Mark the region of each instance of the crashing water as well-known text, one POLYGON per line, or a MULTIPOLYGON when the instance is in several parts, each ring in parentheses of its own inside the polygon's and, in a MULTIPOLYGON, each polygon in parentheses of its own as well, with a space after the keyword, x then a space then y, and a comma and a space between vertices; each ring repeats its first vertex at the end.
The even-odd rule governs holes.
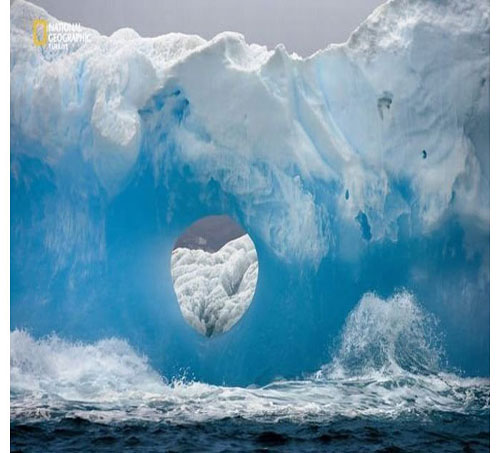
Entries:
POLYGON ((34 429, 36 438, 43 436, 56 442, 58 430, 70 430, 70 438, 92 435, 96 449, 105 438, 111 446, 135 438, 131 445, 149 446, 153 450, 170 445, 180 449, 199 448, 206 442, 205 451, 219 451, 231 437, 243 452, 261 446, 281 447, 286 451, 307 451, 319 442, 327 445, 331 443, 348 451, 354 451, 366 442, 365 435, 372 436, 372 445, 419 445, 427 436, 430 443, 437 436, 448 436, 446 444, 451 450, 462 445, 465 434, 479 450, 488 448, 489 414, 489 379, 464 377, 444 370, 439 340, 432 345, 429 340, 435 336, 435 320, 425 314, 411 295, 402 292, 387 300, 367 293, 349 316, 331 362, 313 375, 294 380, 279 380, 262 387, 225 387, 178 379, 168 382, 122 339, 105 339, 93 344, 70 343, 54 335, 37 341, 23 330, 11 333, 11 415, 14 421, 13 439, 22 443, 24 428, 34 429), (425 431, 416 437, 393 435, 399 429, 407 431, 407 424, 425 431), (147 443, 152 431, 156 431, 158 445, 147 443), (437 421, 449 424, 442 431, 434 426, 437 421), (122 436, 125 426, 134 436, 122 436), (242 432, 249 434, 246 439, 238 439, 242 432), (462 425, 465 416, 468 428, 462 425), (204 425, 210 431, 199 430, 204 425))
POLYGON ((35 341, 26 331, 14 331, 11 335, 11 366, 12 414, 16 417, 51 418, 71 415, 101 422, 116 422, 128 419, 153 421, 194 422, 222 419, 226 417, 242 417, 252 420, 326 421, 338 417, 374 416, 391 417, 413 413, 422 414, 435 412, 484 413, 489 409, 489 379, 464 377, 442 370, 440 348, 429 343, 429 334, 433 334, 433 321, 425 315, 409 294, 403 293, 385 301, 371 294, 365 295, 346 322, 338 348, 329 364, 313 375, 297 380, 279 380, 262 387, 223 387, 178 379, 168 382, 149 365, 147 359, 136 352, 122 339, 105 339, 93 344, 71 343, 54 336, 35 341))

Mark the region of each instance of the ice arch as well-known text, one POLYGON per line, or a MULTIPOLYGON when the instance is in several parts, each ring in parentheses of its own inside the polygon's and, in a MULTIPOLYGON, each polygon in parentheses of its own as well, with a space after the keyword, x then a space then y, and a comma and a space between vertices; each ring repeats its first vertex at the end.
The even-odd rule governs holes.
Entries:
POLYGON ((106 37, 89 30, 92 39, 88 45, 75 44, 62 54, 34 46, 31 31, 34 17, 57 21, 35 5, 16 0, 11 9, 11 327, 28 329, 37 337, 54 331, 65 338, 96 340, 111 336, 126 338, 168 378, 184 373, 208 382, 247 385, 314 371, 329 360, 329 350, 349 312, 367 291, 384 298, 404 287, 441 320, 451 364, 470 374, 488 374, 489 327, 489 3, 485 0, 451 0, 445 4, 429 0, 392 0, 373 13, 343 45, 333 45, 304 60, 279 46, 272 50, 246 43, 241 35, 226 32, 207 42, 199 37, 176 34, 144 39, 129 33, 106 37), (259 275, 254 300, 243 318, 224 334, 207 341, 185 323, 164 270, 170 271, 170 253, 178 236, 195 220, 209 214, 229 214, 252 236, 259 258, 259 275))

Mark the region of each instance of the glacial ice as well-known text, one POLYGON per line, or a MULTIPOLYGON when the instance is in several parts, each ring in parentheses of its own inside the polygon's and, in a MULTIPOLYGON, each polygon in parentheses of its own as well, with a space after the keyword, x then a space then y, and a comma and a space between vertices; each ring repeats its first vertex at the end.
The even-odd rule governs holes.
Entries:
POLYGON ((171 270, 174 287, 183 316, 190 325, 203 335, 210 336, 227 331, 241 318, 248 308, 254 295, 257 282, 258 270, 257 252, 252 241, 248 234, 228 242, 218 251, 211 253, 200 249, 178 248, 172 252, 171 270))
POLYGON ((291 54, 281 45, 273 49, 247 43, 239 33, 222 33, 209 40, 177 33, 147 39, 126 28, 106 37, 90 29, 90 43, 72 45, 64 52, 33 46, 32 19, 58 20, 42 9, 23 0, 14 0, 11 13, 11 328, 27 328, 36 337, 55 332, 63 337, 95 341, 107 335, 124 338, 150 358, 154 367, 170 378, 184 369, 206 382, 241 385, 267 383, 277 376, 293 377, 319 369, 350 311, 366 292, 385 298, 402 288, 415 295, 423 306, 439 319, 451 364, 471 375, 489 375, 489 4, 488 0, 390 0, 372 13, 344 44, 334 44, 307 57, 291 54), (250 309, 234 328, 208 341, 186 326, 179 311, 170 275, 170 252, 180 232, 202 216, 228 214, 251 235, 259 257, 259 284, 250 309))
POLYGON ((478 119, 489 114, 489 9, 487 1, 455 1, 445 5, 430 1, 391 1, 377 9, 353 34, 345 45, 333 45, 307 58, 288 54, 282 45, 273 50, 254 44, 248 45, 240 34, 222 33, 208 42, 196 36, 170 34, 154 38, 142 38, 122 29, 108 38, 90 30, 92 42, 57 53, 33 46, 30 20, 40 17, 56 21, 43 10, 22 0, 16 0, 11 8, 12 24, 11 101, 13 130, 44 147, 43 159, 56 171, 63 171, 64 154, 74 149, 91 165, 101 184, 113 194, 120 190, 146 142, 158 167, 175 159, 190 166, 199 181, 217 180, 225 191, 239 197, 245 208, 245 218, 280 255, 320 260, 340 239, 332 227, 331 211, 336 212, 336 220, 356 227, 354 218, 360 211, 366 214, 375 240, 397 237, 397 220, 402 216, 410 216, 416 230, 430 230, 452 212, 471 217, 488 229, 489 203, 489 159, 478 119), (414 195, 410 203, 395 187, 394 181, 406 181, 414 195), (326 200, 319 202, 317 186, 328 188, 326 200), (429 158, 421 160, 422 149, 428 150, 429 158), (341 196, 348 189, 350 194, 348 202, 341 196))

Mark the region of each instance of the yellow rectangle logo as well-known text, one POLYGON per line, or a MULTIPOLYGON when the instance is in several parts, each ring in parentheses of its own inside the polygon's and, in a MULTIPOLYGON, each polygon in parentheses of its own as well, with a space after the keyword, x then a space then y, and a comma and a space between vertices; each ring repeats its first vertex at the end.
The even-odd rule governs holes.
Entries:
POLYGON ((36 46, 43 46, 47 44, 48 36, 47 28, 48 26, 47 20, 41 19, 35 19, 33 22, 33 41, 36 46), (39 36, 38 31, 41 27, 42 32, 42 36, 40 40, 39 36))

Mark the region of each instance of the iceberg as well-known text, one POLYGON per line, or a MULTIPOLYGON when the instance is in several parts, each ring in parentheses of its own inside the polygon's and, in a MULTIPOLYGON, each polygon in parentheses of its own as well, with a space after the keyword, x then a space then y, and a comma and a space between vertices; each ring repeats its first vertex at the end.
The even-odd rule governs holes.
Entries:
MULTIPOLYGON (((366 292, 385 299, 404 288, 439 320, 450 364, 472 376, 489 374, 489 1, 392 0, 379 7, 343 44, 334 44, 306 58, 288 52, 282 44, 273 49, 247 43, 241 34, 225 32, 210 39, 176 33, 146 39, 127 28, 106 36, 87 28, 88 42, 72 43, 62 50, 33 44, 32 25, 35 19, 61 23, 42 9, 23 0, 13 1, 11 13, 11 329, 28 329, 35 339, 54 332, 61 337, 96 342, 105 337, 119 337, 150 358, 153 367, 169 378, 185 371, 209 384, 248 385, 315 371, 328 361, 331 343, 340 333, 344 320, 366 292), (174 290, 184 285, 175 268, 180 251, 169 261, 175 240, 186 227, 204 215, 230 215, 249 233, 259 257, 258 284, 244 273, 242 291, 256 285, 254 300, 244 317, 229 330, 241 307, 213 329, 222 333, 206 339, 185 323, 174 290)), ((248 272, 255 277, 258 269, 245 258, 248 272)), ((230 287, 239 265, 227 274, 230 287)))
POLYGON ((213 253, 208 252, 201 249, 177 248, 172 252, 171 273, 174 287, 183 316, 190 325, 203 335, 209 336, 228 331, 241 318, 248 308, 254 295, 257 282, 258 270, 257 254, 251 238, 246 234, 227 243, 220 249, 213 253))

